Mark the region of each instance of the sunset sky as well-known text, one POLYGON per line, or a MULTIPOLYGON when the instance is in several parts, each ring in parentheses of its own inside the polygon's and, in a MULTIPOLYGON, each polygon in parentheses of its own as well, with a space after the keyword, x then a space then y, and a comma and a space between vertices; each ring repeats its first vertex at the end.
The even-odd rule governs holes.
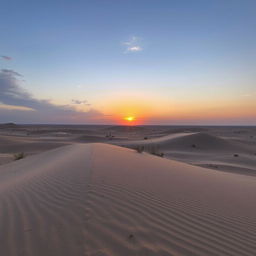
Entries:
POLYGON ((36 123, 107 124, 209 124, 256 125, 256 0, 249 0, 186 0, 144 0, 128 1, 114 0, 72 0, 30 1, 10 0, 1 2, 0 17, 0 122, 36 123))

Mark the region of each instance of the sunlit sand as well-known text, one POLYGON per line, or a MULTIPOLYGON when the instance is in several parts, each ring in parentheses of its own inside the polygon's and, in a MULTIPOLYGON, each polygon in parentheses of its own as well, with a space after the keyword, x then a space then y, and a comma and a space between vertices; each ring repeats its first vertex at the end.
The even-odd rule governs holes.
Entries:
POLYGON ((25 255, 31 256, 38 255, 156 255, 253 255, 255 251, 256 215, 255 201, 256 187, 256 136, 254 128, 156 127, 87 126, 73 127, 64 126, 60 127, 50 126, 39 127, 35 130, 33 126, 16 126, 1 130, 1 155, 5 157, 0 168, 0 186, 1 254, 10 256, 25 255), (157 146, 157 150, 165 154, 161 157, 149 153, 152 146, 157 146), (24 159, 14 161, 13 153, 25 152, 24 159), (135 149, 139 146, 144 146, 144 150, 140 153, 135 149), (246 132, 240 134, 241 129, 246 132), (107 138, 105 134, 112 134, 107 138))

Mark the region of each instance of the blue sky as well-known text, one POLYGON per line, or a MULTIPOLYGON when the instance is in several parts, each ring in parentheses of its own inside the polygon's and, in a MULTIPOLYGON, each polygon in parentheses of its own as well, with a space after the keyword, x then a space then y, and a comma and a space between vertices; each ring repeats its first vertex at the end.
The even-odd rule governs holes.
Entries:
MULTIPOLYGON (((25 90, 35 99, 42 100, 46 99, 52 104, 74 108, 79 112, 94 111, 103 115, 93 120, 85 117, 74 122, 112 122, 105 116, 118 115, 118 110, 114 110, 109 107, 115 100, 116 95, 135 97, 144 93, 146 96, 138 100, 145 101, 158 106, 163 101, 163 107, 171 109, 162 115, 157 110, 152 117, 147 117, 147 123, 159 122, 168 124, 175 123, 245 123, 254 124, 255 116, 251 110, 256 97, 255 81, 256 53, 256 1, 216 1, 161 1, 106 1, 27 1, 10 0, 1 3, 0 14, 0 31, 1 35, 0 46, 0 68, 15 71, 23 76, 15 78, 16 86, 25 90), (212 121, 206 120, 200 109, 205 107, 217 114, 212 116, 212 121), (86 106, 72 106, 72 99, 89 102, 86 106), (245 110, 237 116, 230 110, 240 106, 245 110), (228 112, 225 117, 218 117, 218 112, 228 112), (171 111, 172 106, 178 109, 179 116, 171 111), (181 114, 180 109, 181 103, 186 106, 181 114), (194 109, 194 113, 185 110, 194 109)), ((13 109, 4 115, 8 120, 17 116, 22 116, 24 110, 13 109)), ((37 121, 35 117, 31 118, 31 122, 47 122, 47 116, 37 121)), ((68 116, 60 122, 73 122, 68 116)), ((1 104, 10 105, 6 100, 0 98, 1 104)), ((30 121, 27 111, 24 115, 30 121)))

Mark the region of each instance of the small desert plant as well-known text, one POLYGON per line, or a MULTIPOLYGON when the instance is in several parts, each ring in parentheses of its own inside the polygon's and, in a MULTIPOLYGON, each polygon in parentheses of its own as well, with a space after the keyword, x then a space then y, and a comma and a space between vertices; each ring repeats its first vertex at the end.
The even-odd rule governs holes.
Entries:
POLYGON ((14 160, 19 160, 24 158, 25 156, 24 152, 22 152, 20 153, 14 154, 14 160))
POLYGON ((156 145, 152 145, 149 149, 148 152, 153 155, 157 156, 164 157, 164 153, 160 152, 157 146, 156 145))
POLYGON ((113 133, 110 132, 108 133, 107 133, 105 137, 109 139, 110 140, 112 140, 115 136, 111 134, 113 133))
POLYGON ((164 157, 164 153, 163 153, 159 151, 157 146, 156 145, 142 146, 144 145, 139 145, 134 148, 138 153, 146 152, 153 155, 161 157, 164 157))
POLYGON ((144 140, 147 140, 148 138, 149 137, 144 137, 144 140))
POLYGON ((214 168, 218 168, 218 165, 213 164, 209 164, 208 166, 214 168))
POLYGON ((133 239, 134 237, 133 233, 132 235, 131 233, 128 237, 129 239, 133 239))
POLYGON ((237 154, 232 155, 235 157, 236 157, 240 156, 237 154))
POLYGON ((139 153, 142 153, 144 150, 144 146, 138 146, 134 149, 139 153))
POLYGON ((191 145, 192 148, 196 148, 196 145, 194 144, 191 145))
POLYGON ((153 155, 161 157, 164 157, 164 153, 162 152, 155 152, 151 154, 153 154, 153 155))

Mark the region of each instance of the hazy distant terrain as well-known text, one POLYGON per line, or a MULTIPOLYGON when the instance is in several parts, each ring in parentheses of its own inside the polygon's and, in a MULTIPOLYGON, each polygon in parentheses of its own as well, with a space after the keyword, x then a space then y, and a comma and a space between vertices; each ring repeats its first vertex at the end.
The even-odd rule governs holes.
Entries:
POLYGON ((157 151, 159 153, 163 153, 163 157, 217 170, 221 170, 235 172, 252 175, 256 175, 256 127, 252 127, 202 126, 118 126, 96 125, 28 125, 2 124, 0 127, 0 163, 2 164, 13 161, 13 155, 17 153, 24 152, 26 157, 47 150, 71 144, 84 143, 97 143, 101 142, 111 144, 132 148, 142 147, 145 152, 157 151))

